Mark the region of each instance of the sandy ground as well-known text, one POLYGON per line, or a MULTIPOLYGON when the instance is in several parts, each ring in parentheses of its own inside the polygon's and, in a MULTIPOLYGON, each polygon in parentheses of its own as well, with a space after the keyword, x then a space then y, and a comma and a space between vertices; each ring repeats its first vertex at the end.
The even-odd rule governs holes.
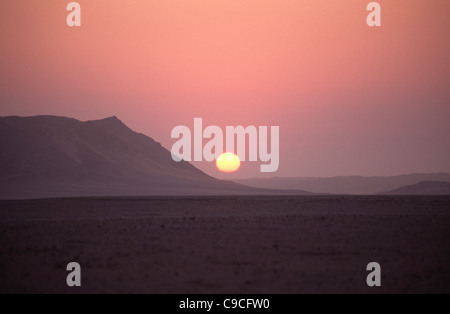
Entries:
POLYGON ((376 293, 450 293, 450 197, 260 197, 89 199, 78 199, 0 202, 0 292, 51 293, 97 293, 102 292, 125 293, 376 293), (66 264, 74 261, 80 263, 82 268, 82 288, 68 288, 66 284, 66 264), (382 288, 370 288, 366 286, 367 264, 374 261, 382 265, 382 288))

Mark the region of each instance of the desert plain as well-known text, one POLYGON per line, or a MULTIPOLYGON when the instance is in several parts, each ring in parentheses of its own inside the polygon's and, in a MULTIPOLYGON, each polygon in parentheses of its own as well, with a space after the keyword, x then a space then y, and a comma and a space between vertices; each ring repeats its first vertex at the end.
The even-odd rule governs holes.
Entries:
POLYGON ((0 201, 0 293, 175 293, 179 294, 208 293, 242 294, 353 293, 450 293, 450 196, 218 196, 214 197, 185 197, 77 198, 12 201, 0 201), (382 286, 370 288, 366 285, 367 265, 370 261, 380 263, 382 271, 382 286), (66 265, 75 261, 81 265, 82 286, 69 288, 66 283, 66 265))

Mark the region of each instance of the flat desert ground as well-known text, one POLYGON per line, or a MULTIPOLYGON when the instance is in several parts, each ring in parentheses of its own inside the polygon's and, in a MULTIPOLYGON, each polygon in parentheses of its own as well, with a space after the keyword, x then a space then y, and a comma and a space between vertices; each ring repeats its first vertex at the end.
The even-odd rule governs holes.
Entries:
POLYGON ((0 202, 0 293, 224 293, 228 294, 307 293, 450 293, 450 197, 328 196, 283 197, 174 197, 59 199, 0 202), (66 284, 66 265, 72 261, 81 264, 82 288, 69 288, 66 284), (367 265, 371 262, 379 262, 382 270, 382 288, 369 288, 366 283, 367 265))

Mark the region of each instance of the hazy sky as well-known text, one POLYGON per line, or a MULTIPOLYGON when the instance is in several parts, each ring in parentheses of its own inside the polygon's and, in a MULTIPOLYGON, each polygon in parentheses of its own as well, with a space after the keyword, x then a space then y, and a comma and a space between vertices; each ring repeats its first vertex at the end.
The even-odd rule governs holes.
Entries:
MULTIPOLYGON (((133 129, 150 136, 169 149, 174 142, 170 137, 172 128, 178 125, 193 126, 193 117, 202 117, 205 125, 280 125, 280 168, 276 176, 392 175, 416 172, 450 172, 450 25, 448 0, 413 0, 379 1, 382 7, 382 28, 373 29, 366 25, 368 0, 81 0, 82 28, 69 28, 66 23, 68 0, 0 0, 0 115, 61 115, 88 121, 115 115, 133 129)), ((219 175, 213 164, 195 164, 212 175, 228 178, 259 176, 259 164, 244 163, 240 171, 232 176, 219 175)))

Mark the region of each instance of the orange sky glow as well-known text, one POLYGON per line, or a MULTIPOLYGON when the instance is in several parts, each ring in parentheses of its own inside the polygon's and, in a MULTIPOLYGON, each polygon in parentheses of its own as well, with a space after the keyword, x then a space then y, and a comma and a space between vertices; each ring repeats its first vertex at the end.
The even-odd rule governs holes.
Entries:
MULTIPOLYGON (((382 8, 382 28, 369 28, 366 23, 368 0, 80 0, 83 24, 79 29, 66 26, 66 0, 1 0, 0 5, 0 115, 62 115, 84 120, 91 120, 116 115, 131 128, 152 137, 170 150, 173 141, 170 136, 172 128, 178 125, 192 126, 194 117, 201 117, 206 125, 280 125, 280 167, 275 176, 393 175, 416 172, 450 172, 450 61, 450 21, 448 17, 450 0, 412 0, 378 1, 382 8)), ((232 175, 218 173, 214 163, 194 163, 209 174, 222 178, 260 177, 259 166, 243 162, 240 170, 232 175)))

